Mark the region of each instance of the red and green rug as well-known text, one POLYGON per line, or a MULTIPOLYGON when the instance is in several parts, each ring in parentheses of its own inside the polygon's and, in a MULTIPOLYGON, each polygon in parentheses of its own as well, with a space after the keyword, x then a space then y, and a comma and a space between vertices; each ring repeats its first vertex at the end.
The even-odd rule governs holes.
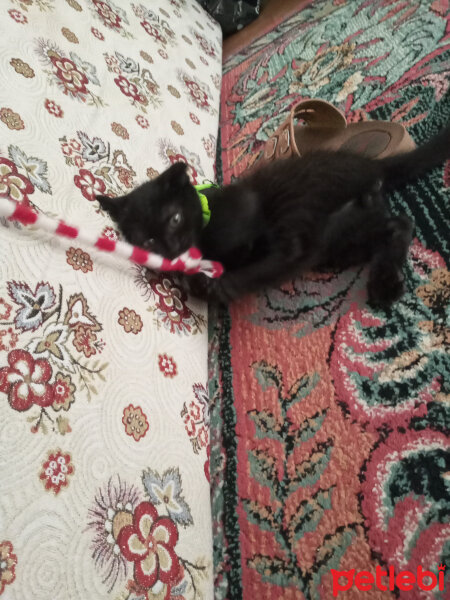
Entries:
MULTIPOLYGON (((237 302, 210 320, 210 393, 212 405, 211 469, 215 544, 216 598, 229 600, 367 598, 417 600, 450 598, 450 206, 450 166, 449 162, 390 198, 393 213, 406 212, 416 221, 416 231, 406 270, 408 294, 389 311, 375 311, 366 306, 365 269, 312 276, 237 302), (433 573, 415 583, 418 568, 433 573), (336 571, 350 572, 338 581, 336 571)), ((218 167, 227 183, 250 167, 295 100, 311 97, 324 98, 342 109, 349 120, 384 119, 403 123, 417 143, 423 142, 450 122, 450 6, 448 0, 317 0, 228 60, 224 66, 221 125, 221 155, 218 167)))

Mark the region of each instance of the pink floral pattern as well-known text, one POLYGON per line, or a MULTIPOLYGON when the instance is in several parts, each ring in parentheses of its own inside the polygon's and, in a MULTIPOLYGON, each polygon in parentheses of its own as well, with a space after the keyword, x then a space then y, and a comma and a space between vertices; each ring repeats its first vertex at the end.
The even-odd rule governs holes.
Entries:
POLYGON ((186 79, 185 84, 189 91, 191 97, 194 101, 198 108, 206 108, 209 106, 208 97, 207 93, 201 89, 200 85, 196 82, 192 80, 186 79))
POLYGON ((200 384, 195 384, 193 388, 195 399, 189 402, 185 402, 182 409, 181 414, 186 431, 190 439, 194 452, 199 453, 202 447, 207 447, 209 443, 209 403, 207 394, 205 388, 200 384))
POLYGON ((97 13, 104 26, 108 28, 119 32, 122 28, 122 17, 118 14, 118 10, 112 8, 112 3, 101 0, 91 0, 97 13))
POLYGON ((102 235, 105 237, 110 240, 115 242, 118 241, 119 237, 119 232, 115 229, 112 227, 107 227, 103 228, 102 235))
POLYGON ((158 354, 158 365, 161 372, 166 378, 172 378, 176 376, 178 371, 177 370, 177 366, 173 358, 165 354, 158 354))
POLYGON ((89 514, 89 528, 94 532, 93 549, 94 560, 106 572, 105 581, 111 591, 121 572, 127 572, 128 566, 133 566, 133 578, 128 580, 127 590, 150 600, 159 600, 181 597, 189 581, 196 580, 204 569, 200 561, 188 561, 179 556, 175 549, 179 535, 177 524, 185 528, 194 524, 190 508, 183 495, 182 478, 179 469, 176 467, 165 470, 161 475, 151 468, 144 470, 140 479, 139 488, 118 477, 111 477, 108 481, 98 492, 89 514), (148 500, 143 502, 142 485, 148 500))
MULTIPOLYGON (((161 104, 161 90, 159 85, 148 68, 139 63, 131 57, 127 57, 117 52, 113 54, 104 53, 104 58, 110 72, 116 75, 114 81, 121 93, 130 99, 132 106, 145 113, 147 112, 147 108, 150 104, 153 108, 158 108, 161 104)), ((148 120, 138 115, 136 119, 141 126, 148 120)))
POLYGON ((8 360, 9 366, 0 369, 0 392, 5 393, 12 408, 18 411, 25 411, 31 408, 33 404, 43 407, 51 405, 53 401, 54 391, 53 387, 49 382, 52 374, 52 370, 51 366, 47 360, 41 359, 35 360, 31 354, 24 350, 12 350, 8 355, 8 360))
MULTIPOLYGON (((140 25, 159 47, 158 52, 161 50, 165 51, 166 47, 175 45, 175 33, 170 25, 170 21, 161 18, 156 12, 147 9, 147 7, 142 4, 140 5, 133 5, 133 9, 137 17, 141 20, 140 25)), ((163 11, 161 15, 165 16, 163 11)))
POLYGON ((52 55, 50 59, 53 64, 55 73, 59 80, 59 82, 64 94, 70 94, 75 97, 79 95, 83 96, 87 94, 88 92, 86 85, 88 83, 88 79, 85 74, 78 69, 76 64, 71 60, 67 58, 62 58, 52 55))
POLYGON ((78 351, 83 353, 86 358, 90 357, 97 353, 97 348, 95 344, 97 337, 90 326, 80 325, 75 329, 75 335, 73 339, 73 345, 78 351))
POLYGON ((97 28, 91 27, 91 31, 94 36, 101 41, 104 41, 105 39, 104 35, 100 32, 97 28))
POLYGON ((12 9, 8 11, 8 12, 11 18, 15 21, 20 24, 24 24, 28 23, 28 20, 26 16, 21 12, 17 10, 13 9, 12 9))
MULTIPOLYGON (((212 115, 217 115, 217 110, 211 103, 211 99, 213 95, 208 84, 189 73, 179 69, 178 74, 178 79, 182 85, 185 96, 191 104, 195 104, 196 108, 212 115)), ((202 55, 199 59, 203 59, 202 55)))
POLYGON ((141 115, 138 115, 136 118, 136 123, 137 121, 138 125, 144 129, 148 129, 149 127, 149 122, 146 118, 141 115))
POLYGON ((174 285, 168 277, 160 276, 152 285, 154 291, 158 297, 158 301, 157 305, 160 310, 165 313, 167 317, 175 326, 179 326, 181 324, 184 317, 188 316, 188 312, 185 303, 187 297, 184 291, 174 285))
POLYGON ((0 542, 0 595, 2 595, 6 586, 12 584, 16 577, 15 570, 18 560, 11 542, 5 540, 0 542))
MULTIPOLYGON (((27 419, 31 424, 31 433, 54 431, 62 435, 72 432, 68 419, 61 416, 60 411, 69 411, 81 391, 85 391, 89 399, 98 392, 93 382, 96 377, 102 379, 107 363, 101 364, 98 358, 92 366, 75 355, 68 344, 71 338, 73 347, 87 359, 102 353, 105 342, 96 335, 103 328, 89 310, 86 298, 81 294, 73 294, 63 305, 62 288, 57 301, 54 288, 45 282, 40 282, 33 289, 24 282, 10 281, 7 288, 13 303, 19 307, 15 315, 13 325, 3 326, 0 319, 0 352, 7 353, 0 369, 0 390, 7 398, 11 409, 21 412, 29 411, 31 415, 27 419), (31 339, 22 337, 30 333, 34 334, 31 339)), ((0 317, 12 317, 13 306, 0 297, 0 317)))
POLYGON ((28 178, 20 174, 14 162, 3 157, 0 157, 0 197, 7 197, 29 206, 29 200, 28 195, 34 193, 34 187, 28 178))
POLYGON ((66 97, 98 107, 104 106, 104 102, 99 96, 94 93, 95 86, 101 86, 97 77, 95 65, 83 59, 74 52, 70 52, 68 56, 61 49, 52 42, 43 38, 38 38, 36 46, 36 52, 40 58, 40 62, 45 65, 44 72, 47 76, 50 85, 56 85, 66 97))
POLYGON ((53 386, 54 392, 54 400, 52 407, 57 411, 61 409, 68 410, 70 406, 74 401, 75 386, 72 382, 70 375, 65 376, 61 373, 57 373, 53 386))
POLYGON ((132 98, 135 101, 143 103, 145 102, 145 98, 141 95, 139 93, 138 89, 134 83, 130 82, 127 78, 121 75, 113 80, 119 88, 122 93, 127 96, 132 98))
POLYGON ((161 273, 157 275, 147 271, 146 268, 136 267, 136 282, 146 299, 153 299, 155 304, 148 309, 154 312, 158 326, 162 325, 173 334, 182 334, 186 335, 199 333, 205 328, 206 324, 205 318, 191 310, 187 303, 187 295, 182 289, 175 285, 171 278, 167 274, 161 273))
POLYGON ((209 158, 214 159, 215 155, 216 147, 216 139, 211 133, 208 138, 204 137, 203 136, 202 141, 203 145, 207 155, 209 158))
POLYGON ((14 331, 12 327, 8 327, 7 329, 0 329, 0 351, 4 351, 8 352, 16 347, 19 338, 18 334, 14 331))
POLYGON ((172 333, 176 331, 191 331, 190 319, 191 313, 186 304, 187 297, 184 291, 174 285, 168 277, 160 274, 157 278, 152 279, 150 284, 154 293, 157 298, 156 307, 160 312, 162 322, 169 328, 172 333))
POLYGON ((118 544, 123 555, 127 560, 134 563, 134 576, 137 583, 144 588, 151 588, 159 581, 163 584, 174 584, 177 580, 180 567, 179 559, 175 551, 175 546, 178 540, 178 531, 174 522, 166 517, 160 517, 155 507, 150 502, 143 502, 136 507, 133 516, 133 523, 122 528, 118 537, 118 544))
POLYGON ((8 321, 11 315, 12 311, 12 305, 5 300, 4 298, 0 298, 0 320, 8 321))
POLYGON ((83 195, 87 200, 92 201, 96 200, 96 195, 105 192, 106 187, 104 181, 99 178, 94 176, 89 170, 83 168, 79 170, 79 174, 74 177, 74 182, 76 186, 80 189, 83 195))
POLYGON ((200 49, 204 52, 209 56, 214 58, 217 56, 217 52, 215 48, 212 43, 208 41, 205 37, 194 31, 194 35, 199 45, 200 49))
MULTIPOLYGON (((126 190, 134 187, 136 173, 130 165, 124 152, 120 150, 111 150, 108 144, 98 137, 90 137, 82 131, 77 131, 78 138, 69 139, 65 136, 60 138, 61 150, 65 158, 67 165, 79 167, 78 174, 74 176, 75 185, 79 187, 84 197, 90 201, 94 201, 97 194, 104 194, 112 197, 124 194, 126 190), (84 161, 92 164, 91 170, 83 168, 84 161)), ((128 132, 117 123, 113 123, 113 130, 124 139, 128 139, 128 132)))
POLYGON ((152 37, 158 42, 165 46, 166 43, 166 38, 162 36, 157 27, 153 25, 149 22, 145 20, 141 22, 141 25, 148 34, 152 37))
POLYGON ((64 113, 60 106, 53 101, 48 99, 46 99, 44 104, 46 109, 49 113, 57 118, 62 118, 64 114, 64 113))
POLYGON ((69 477, 73 475, 75 469, 71 461, 71 456, 68 452, 64 454, 59 448, 49 452, 47 459, 42 465, 42 468, 39 474, 39 478, 47 491, 51 491, 56 495, 60 494, 61 489, 68 486, 69 482, 69 477))

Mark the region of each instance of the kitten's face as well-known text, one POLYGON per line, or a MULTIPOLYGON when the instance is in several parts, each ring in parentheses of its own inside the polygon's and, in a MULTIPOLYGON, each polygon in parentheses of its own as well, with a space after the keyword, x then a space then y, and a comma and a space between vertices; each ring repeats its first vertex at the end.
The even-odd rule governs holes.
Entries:
POLYGON ((117 224, 125 239, 130 243, 171 259, 175 258, 191 247, 198 244, 202 227, 202 211, 196 190, 192 187, 187 174, 187 165, 181 162, 175 164, 153 180, 145 183, 125 196, 114 198, 103 196, 96 196, 99 203, 117 224))

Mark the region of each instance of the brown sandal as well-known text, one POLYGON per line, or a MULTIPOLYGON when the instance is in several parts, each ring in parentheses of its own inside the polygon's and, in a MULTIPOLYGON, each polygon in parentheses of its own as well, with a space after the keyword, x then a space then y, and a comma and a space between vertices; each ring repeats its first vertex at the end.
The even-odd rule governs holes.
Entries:
POLYGON ((413 150, 416 146, 406 129, 401 124, 384 121, 366 121, 348 124, 342 112, 331 104, 323 100, 310 99, 301 101, 292 107, 289 116, 270 138, 266 144, 262 161, 271 161, 275 159, 287 158, 293 155, 301 155, 316 150, 344 150, 364 155, 370 158, 380 158, 413 150), (298 119, 305 123, 299 126, 294 123, 298 119))

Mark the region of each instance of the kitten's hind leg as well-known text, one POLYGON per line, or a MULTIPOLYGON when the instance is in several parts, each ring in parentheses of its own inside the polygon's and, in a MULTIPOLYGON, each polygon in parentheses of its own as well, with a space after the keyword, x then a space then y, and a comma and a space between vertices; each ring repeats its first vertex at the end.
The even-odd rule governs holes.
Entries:
POLYGON ((368 287, 369 303, 375 307, 388 307, 402 296, 405 290, 402 269, 407 257, 408 249, 412 239, 413 224, 407 215, 390 218, 387 223, 388 236, 374 253, 370 263, 368 287))

